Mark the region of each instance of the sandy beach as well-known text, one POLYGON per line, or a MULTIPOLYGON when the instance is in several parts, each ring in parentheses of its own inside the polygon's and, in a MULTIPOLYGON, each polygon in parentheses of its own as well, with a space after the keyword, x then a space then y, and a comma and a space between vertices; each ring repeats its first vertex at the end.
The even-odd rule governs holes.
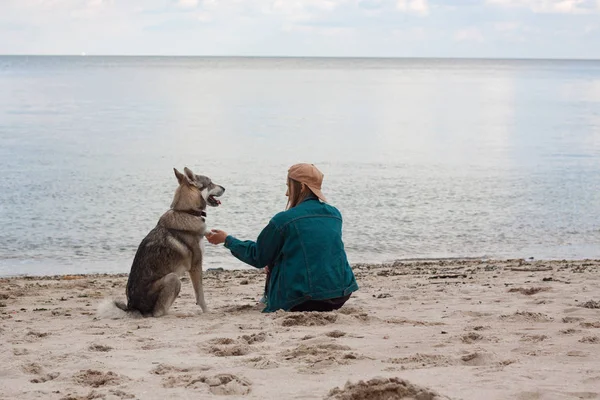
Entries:
POLYGON ((339 312, 330 313, 261 313, 260 297, 265 279, 260 271, 206 271, 205 290, 210 313, 204 315, 194 303, 190 281, 184 278, 181 293, 169 315, 158 319, 108 319, 96 317, 97 306, 106 298, 124 299, 126 275, 100 275, 0 278, 0 399, 193 399, 226 398, 253 399, 534 399, 600 399, 600 261, 448 260, 403 262, 386 265, 354 265, 354 269, 360 289, 339 312))

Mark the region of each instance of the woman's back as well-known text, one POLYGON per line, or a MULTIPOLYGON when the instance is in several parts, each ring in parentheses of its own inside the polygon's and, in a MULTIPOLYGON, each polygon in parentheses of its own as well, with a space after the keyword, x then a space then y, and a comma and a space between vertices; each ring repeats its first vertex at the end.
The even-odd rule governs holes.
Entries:
POLYGON ((271 222, 276 230, 282 235, 282 245, 277 257, 272 264, 269 294, 269 305, 267 311, 273 307, 287 309, 308 300, 319 300, 343 297, 358 289, 346 256, 342 239, 342 217, 336 208, 320 201, 315 197, 309 197, 295 207, 276 215, 271 222))

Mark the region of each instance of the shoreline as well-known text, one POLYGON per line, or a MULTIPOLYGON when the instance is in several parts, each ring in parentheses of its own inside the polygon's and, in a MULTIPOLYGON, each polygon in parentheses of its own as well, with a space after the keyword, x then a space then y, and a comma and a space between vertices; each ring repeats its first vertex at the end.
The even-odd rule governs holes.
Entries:
MULTIPOLYGON (((359 262, 351 263, 352 268, 358 267, 375 269, 409 265, 422 265, 436 264, 443 265, 446 263, 460 263, 458 264, 471 263, 475 264, 484 263, 509 263, 518 262, 526 264, 543 263, 571 263, 578 262, 582 263, 589 262, 600 263, 600 258, 551 258, 537 259, 533 257, 525 258, 498 258, 476 257, 443 257, 421 258, 417 257, 415 258, 403 258, 392 261, 382 262, 359 262)), ((0 274, 0 281, 4 279, 13 279, 24 278, 57 279, 64 276, 91 277, 119 277, 128 276, 129 272, 100 272, 78 273, 69 273, 50 274, 22 274, 4 275, 0 274)), ((262 271, 249 266, 243 266, 239 268, 210 267, 203 269, 204 273, 208 273, 216 271, 221 272, 250 271, 262 271)))
POLYGON ((106 299, 124 299, 127 274, 91 274, 0 278, 0 356, 4 362, 0 366, 0 399, 162 399, 166 398, 305 399, 372 399, 377 390, 387 390, 416 397, 420 393, 427 399, 555 399, 600 398, 600 260, 556 261, 499 260, 487 261, 465 259, 352 265, 360 288, 340 310, 330 313, 261 313, 260 299, 265 275, 259 270, 206 271, 204 281, 209 313, 203 315, 194 303, 190 280, 182 278, 182 289, 168 316, 160 318, 126 319, 98 318, 96 308, 106 299))

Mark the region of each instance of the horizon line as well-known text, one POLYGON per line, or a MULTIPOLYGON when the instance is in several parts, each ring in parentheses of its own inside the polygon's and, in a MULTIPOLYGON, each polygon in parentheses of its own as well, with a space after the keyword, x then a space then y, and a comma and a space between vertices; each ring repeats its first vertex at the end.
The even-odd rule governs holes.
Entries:
POLYGON ((600 61, 600 58, 573 58, 551 57, 475 57, 453 56, 331 56, 297 55, 184 55, 138 54, 93 54, 82 53, 78 54, 0 54, 0 57, 105 57, 129 57, 134 58, 138 57, 159 58, 243 58, 270 59, 353 59, 363 59, 367 60, 371 59, 378 60, 406 59, 423 60, 497 60, 520 61, 600 61))

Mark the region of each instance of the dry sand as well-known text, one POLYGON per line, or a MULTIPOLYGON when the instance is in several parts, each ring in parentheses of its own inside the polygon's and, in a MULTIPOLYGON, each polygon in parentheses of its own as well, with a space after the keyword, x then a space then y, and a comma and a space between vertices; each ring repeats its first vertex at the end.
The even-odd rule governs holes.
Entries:
POLYGON ((190 281, 186 279, 170 315, 157 319, 97 319, 96 308, 105 297, 124 299, 125 276, 101 275, 0 279, 0 399, 193 399, 226 398, 255 399, 524 399, 600 399, 600 261, 529 262, 515 261, 461 261, 409 262, 375 266, 358 265, 354 268, 361 289, 340 312, 331 313, 261 313, 258 303, 265 276, 257 271, 207 272, 204 277, 210 313, 203 315, 194 303, 190 281))

